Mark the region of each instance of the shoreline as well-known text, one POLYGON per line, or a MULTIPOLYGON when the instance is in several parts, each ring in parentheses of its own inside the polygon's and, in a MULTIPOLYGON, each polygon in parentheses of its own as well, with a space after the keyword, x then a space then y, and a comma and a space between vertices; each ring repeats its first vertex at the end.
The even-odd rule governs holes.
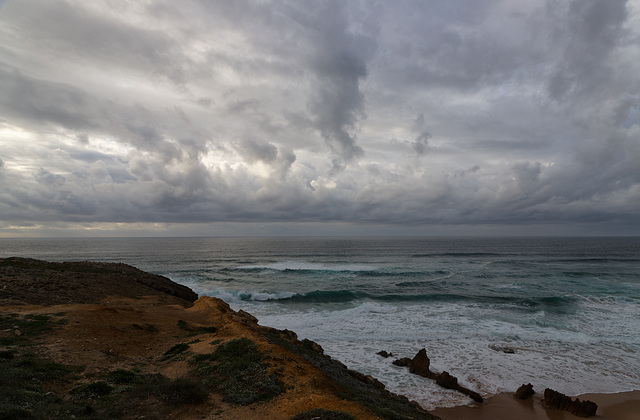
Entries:
MULTIPOLYGON (((531 398, 523 401, 513 397, 513 393, 501 393, 485 399, 485 403, 474 403, 464 406, 430 409, 431 413, 445 420, 465 420, 469 419, 480 420, 512 419, 525 420, 576 420, 581 418, 566 411, 543 408, 541 404, 542 394, 537 393, 531 398)), ((594 402, 599 406, 594 418, 602 420, 637 420, 640 416, 640 390, 613 393, 588 393, 571 397, 594 402)))

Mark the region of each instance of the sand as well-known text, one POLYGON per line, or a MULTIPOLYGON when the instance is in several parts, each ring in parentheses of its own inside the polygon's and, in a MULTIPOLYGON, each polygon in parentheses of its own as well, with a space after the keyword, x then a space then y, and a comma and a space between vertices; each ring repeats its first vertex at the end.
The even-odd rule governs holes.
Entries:
MULTIPOLYGON (((582 419, 565 411, 544 409, 540 403, 543 395, 537 394, 532 398, 526 401, 521 401, 514 398, 512 394, 504 393, 486 399, 484 403, 450 408, 438 408, 430 412, 440 417, 444 420, 495 420, 506 419, 529 420, 571 420, 582 419)), ((577 396, 581 400, 589 400, 598 404, 598 410, 594 419, 605 420, 640 420, 640 390, 611 394, 585 394, 577 396)))

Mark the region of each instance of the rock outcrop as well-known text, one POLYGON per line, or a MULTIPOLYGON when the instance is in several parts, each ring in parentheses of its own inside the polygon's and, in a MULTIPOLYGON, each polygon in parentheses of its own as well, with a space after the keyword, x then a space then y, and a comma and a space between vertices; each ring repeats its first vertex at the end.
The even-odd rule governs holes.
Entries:
POLYGON ((404 357, 406 358, 397 359, 392 362, 392 364, 397 366, 404 367, 408 367, 411 362, 412 359, 408 358, 404 357))
POLYGON ((448 389, 453 389, 458 391, 468 396, 477 402, 483 402, 482 396, 478 393, 460 385, 459 386, 458 379, 454 376, 450 375, 446 370, 436 376, 436 383, 441 386, 448 389))
POLYGON ((515 350, 514 349, 510 347, 494 345, 492 344, 493 345, 489 345, 489 348, 493 350, 498 352, 502 352, 508 354, 514 354, 515 352, 515 350))
POLYGON ((456 390, 470 397, 477 402, 483 402, 482 396, 478 393, 460 385, 457 378, 446 371, 439 373, 434 372, 430 370, 430 360, 427 355, 425 348, 421 348, 413 359, 404 358, 393 361, 393 364, 399 366, 408 366, 411 373, 430 379, 435 380, 437 384, 445 388, 456 390))
POLYGON ((425 347, 416 354, 409 364, 409 368, 410 372, 430 379, 436 379, 436 374, 430 370, 430 360, 427 355, 425 347))
POLYGON ((118 296, 136 298, 143 296, 158 296, 162 302, 190 306, 198 298, 197 294, 187 287, 176 283, 165 277, 142 271, 134 267, 120 263, 90 262, 86 261, 70 262, 50 262, 26 258, 13 258, 0 259, 0 282, 3 286, 3 292, 0 296, 0 305, 50 305, 72 303, 97 303, 110 296, 118 296))
POLYGON ((541 405, 545 408, 565 410, 574 415, 581 417, 586 417, 595 416, 597 409, 597 404, 587 400, 581 401, 577 398, 574 400, 567 396, 561 393, 548 388, 544 392, 544 398, 541 405))

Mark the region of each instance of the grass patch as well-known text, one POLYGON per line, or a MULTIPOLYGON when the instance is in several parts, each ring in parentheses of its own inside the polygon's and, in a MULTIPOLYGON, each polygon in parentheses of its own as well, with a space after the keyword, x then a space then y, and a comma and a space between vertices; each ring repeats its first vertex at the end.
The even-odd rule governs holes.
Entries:
POLYGON ((195 372, 202 380, 204 384, 210 386, 224 395, 223 400, 230 403, 249 404, 254 402, 268 400, 284 392, 284 386, 277 376, 268 372, 268 364, 263 361, 264 355, 258 351, 254 343, 250 339, 242 338, 232 340, 218 347, 213 353, 194 356, 193 361, 196 365, 195 372))
POLYGON ((14 351, 10 350, 3 350, 1 351, 0 352, 0 359, 5 359, 9 360, 14 358, 15 354, 14 351))
POLYGON ((217 333, 217 328, 213 326, 205 327, 197 327, 193 326, 186 321, 182 320, 178 320, 177 323, 178 328, 191 333, 186 336, 193 336, 201 334, 210 333, 217 333))
POLYGON ((132 384, 138 382, 138 374, 130 370, 119 369, 108 373, 107 377, 107 381, 116 384, 132 384))
POLYGON ((0 317, 0 330, 5 330, 10 329, 19 331, 19 335, 13 335, 3 338, 2 343, 4 345, 12 345, 25 344, 29 338, 37 337, 45 333, 52 331, 53 327, 50 321, 51 317, 47 315, 33 315, 29 314, 22 318, 12 316, 10 317, 0 317))
POLYGON ((185 343, 181 343, 176 345, 175 345, 164 353, 164 355, 159 359, 162 360, 166 360, 175 357, 175 356, 188 350, 189 348, 189 344, 185 343))
POLYGON ((165 356, 169 356, 176 355, 185 351, 189 349, 189 344, 185 343, 182 343, 175 345, 164 353, 165 356))
POLYGON ((143 379, 139 385, 131 390, 132 395, 139 399, 143 399, 152 396, 163 402, 173 406, 188 404, 198 404, 206 401, 208 397, 208 392, 201 382, 191 378, 183 377, 172 379, 157 374, 155 375, 145 375, 143 379))
POLYGON ((178 320, 177 323, 178 328, 179 328, 185 331, 192 331, 193 329, 193 327, 185 321, 183 320, 178 320))
POLYGON ((217 328, 213 326, 208 326, 210 327, 202 327, 198 328, 198 332, 203 333, 215 333, 217 332, 217 328))
POLYGON ((91 418, 166 418, 170 417, 172 410, 183 405, 204 403, 208 397, 208 391, 199 380, 185 377, 171 379, 159 374, 144 374, 126 370, 117 370, 108 373, 103 380, 74 388, 70 393, 74 396, 74 402, 76 406, 76 412, 81 411, 80 407, 91 408, 87 411, 91 418))
POLYGON ((90 384, 82 385, 71 390, 70 393, 80 398, 90 399, 94 398, 103 397, 109 395, 113 391, 113 387, 103 381, 99 381, 90 384))
POLYGON ((347 413, 339 411, 328 410, 322 409, 314 409, 302 413, 298 413, 298 414, 291 418, 291 420, 354 420, 353 416, 347 413))
POLYGON ((150 333, 154 333, 158 332, 158 328, 152 324, 146 323, 144 325, 140 325, 140 324, 135 323, 131 325, 133 327, 150 333))
POLYGON ((14 354, 14 358, 0 358, 0 419, 59 418, 63 417, 62 413, 73 409, 73 403, 65 402, 53 393, 45 392, 46 387, 56 384, 66 384, 74 374, 78 372, 79 368, 55 363, 26 354, 14 354))

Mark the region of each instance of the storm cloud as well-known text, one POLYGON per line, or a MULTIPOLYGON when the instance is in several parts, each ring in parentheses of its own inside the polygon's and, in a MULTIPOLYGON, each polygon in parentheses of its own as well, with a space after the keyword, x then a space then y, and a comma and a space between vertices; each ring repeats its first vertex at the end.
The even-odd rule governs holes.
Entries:
POLYGON ((0 3, 0 235, 129 230, 216 234, 220 225, 235 226, 241 234, 323 233, 356 234, 503 233, 640 234, 640 1, 540 0, 517 4, 498 0, 377 2, 373 1, 152 1, 148 2, 11 0, 0 3))

